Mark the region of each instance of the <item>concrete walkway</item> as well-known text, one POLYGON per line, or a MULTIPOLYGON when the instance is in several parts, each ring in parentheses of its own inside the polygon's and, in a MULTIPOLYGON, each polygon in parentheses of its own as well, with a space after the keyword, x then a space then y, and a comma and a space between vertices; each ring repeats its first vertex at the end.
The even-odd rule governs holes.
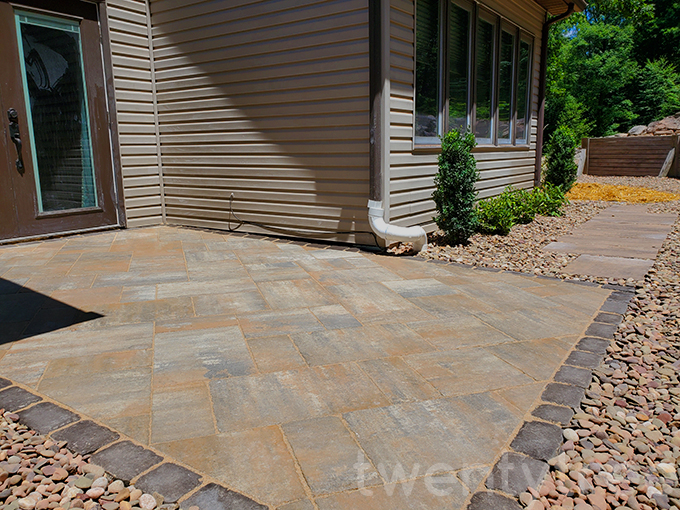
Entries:
POLYGON ((295 510, 328 509, 462 508, 507 446, 611 291, 552 280, 306 245, 169 227, 160 227, 98 234, 0 248, 0 375, 18 382, 103 423, 272 508, 295 510), (364 484, 372 491, 356 491, 364 484))
POLYGON ((568 264, 563 271, 568 274, 585 275, 608 278, 642 280, 653 264, 657 254, 677 218, 676 214, 653 214, 647 212, 648 205, 617 204, 611 206, 577 228, 571 233, 546 246, 544 250, 566 253, 579 254, 578 258, 568 264))

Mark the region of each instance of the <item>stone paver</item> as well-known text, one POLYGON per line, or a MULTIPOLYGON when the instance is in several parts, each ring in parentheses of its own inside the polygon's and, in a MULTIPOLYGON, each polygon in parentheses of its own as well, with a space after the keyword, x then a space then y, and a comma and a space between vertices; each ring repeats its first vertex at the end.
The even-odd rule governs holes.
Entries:
POLYGON ((642 280, 653 264, 658 251, 672 228, 677 216, 672 214, 653 214, 647 212, 647 205, 615 204, 573 230, 570 234, 561 237, 546 246, 544 250, 576 254, 580 255, 563 269, 566 274, 587 275, 606 278, 642 280))
MULTIPOLYGON (((231 490, 209 483, 185 502, 215 508, 303 510, 322 509, 464 508, 485 477, 539 399, 548 402, 534 412, 538 418, 559 423, 583 394, 583 375, 601 355, 617 316, 600 315, 586 339, 582 337, 599 311, 617 315, 629 296, 617 291, 501 272, 480 271, 462 267, 267 239, 169 227, 159 227, 81 236, 0 248, 0 298, 13 305, 0 316, 0 375, 33 389, 116 431, 171 457, 197 474, 220 482, 231 490)), ((57 431, 77 449, 95 452, 92 460, 123 480, 165 478, 162 458, 126 440, 106 445, 116 439, 94 423, 93 443, 79 444, 71 435, 87 421, 57 431)), ((17 411, 38 401, 15 387, 0 391, 0 407, 17 411)), ((471 501, 474 508, 499 496, 490 492, 471 501)), ((182 470, 183 490, 199 481, 182 470)))

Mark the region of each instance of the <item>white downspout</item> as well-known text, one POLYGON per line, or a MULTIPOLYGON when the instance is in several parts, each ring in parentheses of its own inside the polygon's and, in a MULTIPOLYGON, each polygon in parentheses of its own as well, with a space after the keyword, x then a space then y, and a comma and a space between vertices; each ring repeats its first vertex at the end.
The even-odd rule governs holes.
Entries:
POLYGON ((427 235, 424 229, 420 226, 406 227, 401 227, 385 222, 384 217, 384 210, 382 206, 382 202, 369 200, 368 205, 369 223, 372 230, 377 236, 386 241, 388 245, 394 242, 409 242, 413 243, 414 250, 418 253, 427 247, 427 235))
POLYGON ((375 0, 380 2, 380 21, 375 28, 380 30, 380 69, 381 83, 379 113, 379 120, 376 126, 379 131, 376 135, 376 141, 380 144, 379 173, 381 181, 379 184, 381 200, 368 200, 368 211, 369 223, 372 231, 388 245, 395 242, 413 243, 414 251, 419 252, 427 248, 427 234, 421 226, 405 227, 397 226, 389 223, 390 142, 390 46, 391 12, 390 0, 375 0))

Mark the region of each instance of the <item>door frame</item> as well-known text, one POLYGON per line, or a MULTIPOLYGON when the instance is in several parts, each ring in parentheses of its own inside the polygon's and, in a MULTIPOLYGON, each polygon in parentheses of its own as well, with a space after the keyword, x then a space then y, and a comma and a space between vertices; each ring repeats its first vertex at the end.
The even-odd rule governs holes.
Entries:
POLYGON ((102 64, 105 101, 107 116, 109 148, 110 152, 113 190, 111 192, 114 202, 113 206, 116 214, 116 224, 80 229, 16 237, 0 240, 0 245, 32 240, 49 238, 82 233, 121 228, 127 228, 127 222, 124 201, 121 154, 118 128, 111 46, 108 19, 105 0, 60 0, 58 10, 54 9, 55 4, 53 0, 0 0, 0 2, 9 4, 14 7, 45 14, 62 14, 83 17, 85 11, 95 8, 100 35, 100 50, 102 58, 102 64))

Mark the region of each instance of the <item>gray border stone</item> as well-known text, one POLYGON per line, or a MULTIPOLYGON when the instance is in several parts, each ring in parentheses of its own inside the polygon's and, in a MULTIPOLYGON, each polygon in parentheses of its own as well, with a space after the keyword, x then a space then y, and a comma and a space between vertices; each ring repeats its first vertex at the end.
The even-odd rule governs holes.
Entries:
POLYGON ((594 369, 600 364, 603 358, 603 354, 598 354, 577 350, 573 350, 570 354, 564 364, 583 368, 594 369))
POLYGON ((168 463, 164 463, 145 474, 135 481, 135 487, 150 493, 155 491, 163 495, 166 502, 171 503, 177 502, 180 498, 187 494, 200 485, 201 481, 201 476, 196 473, 176 464, 168 463))
POLYGON ((575 386, 558 383, 549 383, 542 395, 542 400, 560 405, 565 405, 574 408, 578 407, 585 394, 584 389, 575 386))
POLYGON ((574 411, 568 407, 549 404, 542 404, 532 411, 532 415, 538 418, 548 421, 560 424, 561 426, 565 426, 569 424, 574 414, 574 411))
POLYGON ((15 386, 13 386, 0 392, 0 408, 6 409, 4 411, 14 412, 42 400, 41 398, 34 394, 15 386))
POLYGON ((546 462, 512 452, 506 452, 501 457, 492 470, 486 481, 486 487, 489 489, 502 491, 510 495, 517 497, 529 487, 536 488, 543 480, 548 471, 549 466, 546 462))
POLYGON ((499 494, 491 492, 476 492, 473 496, 466 510, 523 510, 519 503, 515 500, 499 494))
POLYGON ((143 447, 135 444, 130 441, 122 441, 111 446, 92 455, 91 459, 93 463, 102 467, 108 472, 127 483, 140 474, 163 460, 162 457, 143 447))
POLYGON ((516 451, 527 455, 535 459, 547 461, 555 455, 562 442, 562 429, 556 425, 538 421, 524 422, 510 446, 516 451))
POLYGON ((116 441, 121 435, 109 429, 88 420, 84 420, 74 424, 67 428, 59 431, 52 435, 53 439, 60 441, 66 441, 69 449, 79 454, 84 455, 92 453, 101 448, 116 441))
POLYGON ((43 402, 18 413, 20 421, 30 428, 42 434, 46 434, 77 421, 81 418, 76 414, 68 410, 49 402, 43 402))
POLYGON ((588 388, 592 380, 592 371, 587 369, 564 365, 560 369, 555 376, 555 381, 584 388, 588 388))
POLYGON ((596 354, 604 355, 607 351, 607 346, 608 348, 611 342, 612 341, 603 339, 591 337, 585 337, 580 340, 576 346, 577 350, 590 352, 596 354))
POLYGON ((617 330, 617 326, 612 324, 606 324, 598 322, 593 322, 588 328, 585 333, 587 336, 591 336, 608 339, 612 339, 614 334, 617 330))
POLYGON ((259 504, 252 500, 240 494, 213 483, 203 487, 187 499, 182 502, 182 508, 188 508, 195 505, 201 509, 218 510, 267 510, 266 506, 259 504))

